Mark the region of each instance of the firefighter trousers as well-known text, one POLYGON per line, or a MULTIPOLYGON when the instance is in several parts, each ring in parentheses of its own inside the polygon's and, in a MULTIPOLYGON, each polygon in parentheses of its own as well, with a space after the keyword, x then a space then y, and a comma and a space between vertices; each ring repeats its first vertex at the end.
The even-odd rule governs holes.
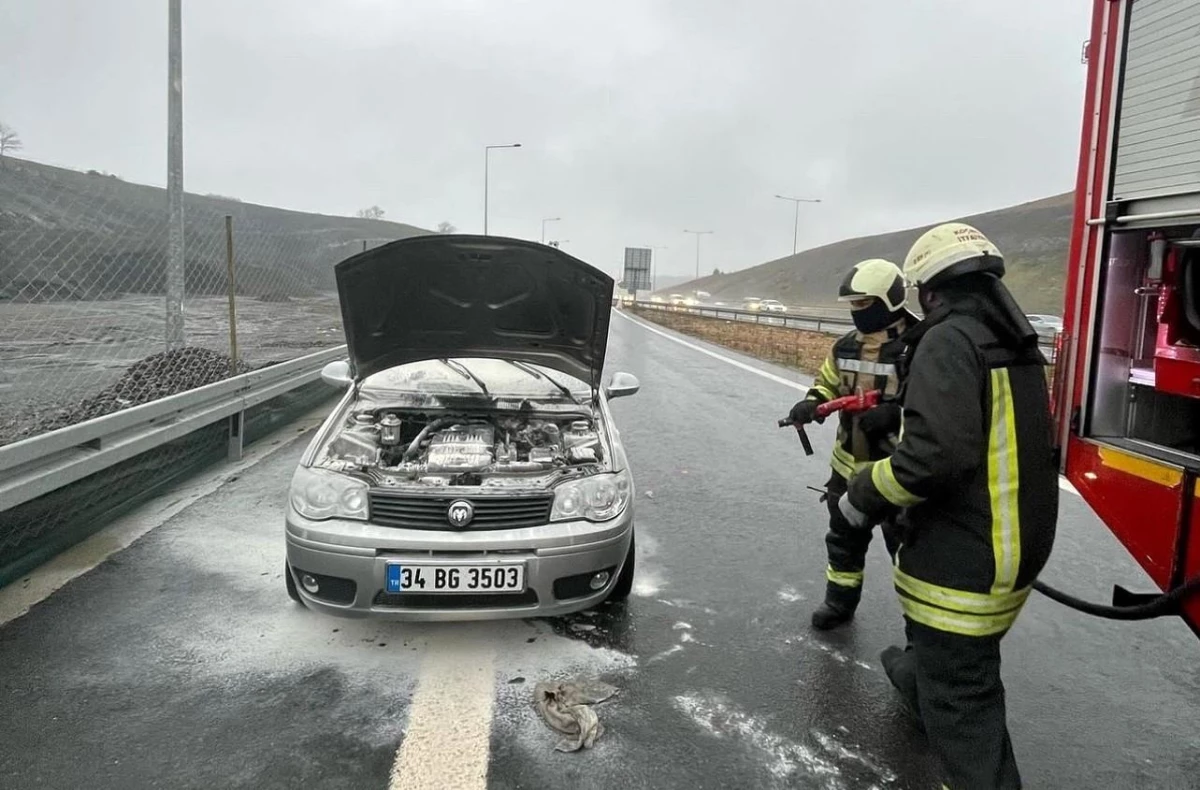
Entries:
POLYGON ((964 636, 934 629, 906 618, 907 649, 884 662, 887 675, 902 696, 910 714, 918 716, 941 765, 946 788, 950 790, 1019 790, 1022 786, 1007 726, 1005 692, 1001 676, 1000 635, 981 637, 964 636))
MULTIPOLYGON (((837 500, 847 492, 847 480, 835 471, 826 485, 828 495, 826 503, 829 514, 829 525, 825 540, 827 548, 828 562, 826 573, 826 603, 835 608, 847 612, 855 611, 860 601, 866 555, 873 536, 874 529, 854 526, 847 522, 837 506, 837 500)), ((880 526, 888 553, 894 559, 900 540, 900 530, 890 518, 880 526)))

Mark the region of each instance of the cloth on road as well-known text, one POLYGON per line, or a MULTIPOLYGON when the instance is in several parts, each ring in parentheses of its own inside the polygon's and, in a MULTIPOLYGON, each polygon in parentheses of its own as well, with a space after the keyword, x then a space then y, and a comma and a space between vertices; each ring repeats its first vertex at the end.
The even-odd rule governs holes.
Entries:
POLYGON ((618 693, 616 687, 597 680, 576 678, 568 681, 546 681, 538 683, 535 689, 535 705, 543 718, 553 730, 569 737, 561 739, 554 749, 559 751, 572 752, 591 747, 605 730, 591 706, 603 702, 618 693))

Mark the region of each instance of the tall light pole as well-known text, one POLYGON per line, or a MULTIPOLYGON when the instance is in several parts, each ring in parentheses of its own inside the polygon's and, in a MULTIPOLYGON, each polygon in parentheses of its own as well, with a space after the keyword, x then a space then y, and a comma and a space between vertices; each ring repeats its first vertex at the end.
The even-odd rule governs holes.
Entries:
POLYGON ((522 146, 519 142, 513 144, 491 145, 485 146, 485 186, 484 193, 484 236, 488 235, 488 169, 490 150, 501 148, 518 148, 522 146))
POLYGON ((546 218, 542 219, 541 238, 541 243, 545 244, 545 233, 546 223, 552 221, 561 221, 561 217, 555 217, 553 218, 546 218))
POLYGON ((777 194, 774 197, 784 200, 788 200, 794 202, 795 206, 794 234, 793 243, 793 255, 795 255, 797 250, 798 232, 798 227, 799 205, 801 202, 812 203, 820 203, 821 199, 810 199, 789 197, 777 194))
POLYGON ((700 275, 699 260, 700 262, 700 236, 706 234, 711 234, 714 232, 710 230, 702 231, 685 230, 683 232, 688 233, 696 234, 696 272, 695 279, 699 279, 700 275))
POLYGON ((185 341, 183 306, 185 279, 183 183, 183 157, 181 7, 181 0, 170 0, 168 19, 168 113, 167 136, 168 233, 165 312, 165 343, 167 351, 182 347, 185 341))

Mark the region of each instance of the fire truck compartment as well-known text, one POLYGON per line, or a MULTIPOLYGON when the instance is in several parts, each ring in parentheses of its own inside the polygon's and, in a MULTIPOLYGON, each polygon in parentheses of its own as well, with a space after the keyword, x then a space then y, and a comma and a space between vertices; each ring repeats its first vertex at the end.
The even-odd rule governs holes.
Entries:
POLYGON ((1196 282, 1200 273, 1200 249, 1192 245, 1195 228, 1184 227, 1158 231, 1138 230, 1113 233, 1102 273, 1093 385, 1086 436, 1119 444, 1135 443, 1139 452, 1181 466, 1200 467, 1200 324, 1190 322, 1200 314, 1196 282))

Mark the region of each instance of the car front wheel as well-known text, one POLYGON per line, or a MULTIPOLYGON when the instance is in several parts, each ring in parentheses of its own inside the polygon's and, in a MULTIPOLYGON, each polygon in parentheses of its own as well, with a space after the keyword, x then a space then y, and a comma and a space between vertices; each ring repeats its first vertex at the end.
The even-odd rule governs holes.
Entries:
POLYGON ((635 535, 631 535, 631 542, 620 574, 611 592, 606 600, 614 602, 622 601, 628 598, 632 590, 634 576, 636 551, 635 546, 635 535))

